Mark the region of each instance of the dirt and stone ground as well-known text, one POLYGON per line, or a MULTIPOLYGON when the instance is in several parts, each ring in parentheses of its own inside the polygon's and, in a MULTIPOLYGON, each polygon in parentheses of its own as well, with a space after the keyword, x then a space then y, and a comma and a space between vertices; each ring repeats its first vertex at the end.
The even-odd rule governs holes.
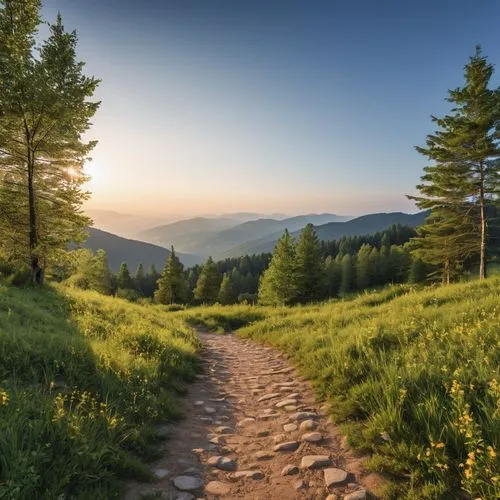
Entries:
POLYGON ((169 436, 165 442, 165 456, 151 467, 158 480, 152 485, 134 483, 129 485, 125 500, 164 498, 172 500, 231 498, 259 500, 303 499, 326 500, 338 499, 353 500, 373 498, 370 489, 380 486, 381 478, 363 471, 363 457, 357 457, 347 448, 335 425, 328 421, 327 407, 317 400, 308 381, 299 376, 285 355, 274 349, 235 336, 199 333, 204 346, 202 355, 206 370, 189 389, 189 393, 182 401, 185 419, 158 429, 169 436))

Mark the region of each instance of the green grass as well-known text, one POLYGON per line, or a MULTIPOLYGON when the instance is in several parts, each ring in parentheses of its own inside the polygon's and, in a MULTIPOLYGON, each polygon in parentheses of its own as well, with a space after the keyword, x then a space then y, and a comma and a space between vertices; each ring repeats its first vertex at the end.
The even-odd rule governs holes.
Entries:
POLYGON ((192 330, 185 322, 154 306, 138 305, 88 292, 74 291, 60 287, 41 290, 17 289, 0 285, 0 498, 15 499, 107 499, 120 497, 124 478, 149 479, 150 474, 143 461, 153 458, 159 447, 154 424, 179 417, 174 397, 195 374, 197 367, 197 340, 192 330))
POLYGON ((385 497, 420 499, 457 498, 459 490, 469 493, 472 498, 491 499, 500 497, 500 474, 498 463, 500 432, 500 278, 494 277, 481 284, 477 281, 449 286, 422 289, 400 286, 346 300, 296 308, 223 307, 203 308, 193 312, 175 313, 203 323, 203 317, 214 330, 218 323, 225 327, 229 324, 247 325, 239 330, 240 335, 274 345, 291 355, 304 374, 312 379, 320 395, 330 399, 333 417, 342 424, 352 444, 371 453, 370 467, 387 474, 394 480, 385 497))

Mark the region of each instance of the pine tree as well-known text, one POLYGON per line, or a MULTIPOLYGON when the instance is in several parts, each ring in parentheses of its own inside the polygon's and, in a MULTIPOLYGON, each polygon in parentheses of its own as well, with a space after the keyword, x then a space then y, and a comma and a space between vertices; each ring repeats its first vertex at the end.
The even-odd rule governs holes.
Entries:
POLYGON ((296 301, 298 289, 297 284, 296 254, 294 241, 286 229, 284 234, 278 241, 274 250, 270 264, 268 268, 261 277, 258 296, 259 300, 262 304, 277 305, 288 305, 292 304, 296 301))
POLYGON ((128 290, 133 288, 133 282, 127 265, 124 261, 120 266, 117 276, 117 289, 128 290))
POLYGON ((134 288, 136 291, 142 295, 144 295, 144 291, 146 284, 146 277, 143 265, 142 263, 139 263, 134 276, 134 288))
POLYGON ((321 299, 325 294, 325 271, 321 251, 321 244, 312 224, 308 224, 301 232, 296 247, 296 255, 295 262, 297 281, 297 301, 302 302, 308 302, 321 299))
POLYGON ((176 254, 173 245, 172 247, 164 268, 157 283, 157 289, 154 294, 155 302, 163 304, 186 303, 188 296, 188 286, 183 266, 176 254))
POLYGON ((209 257, 202 269, 198 279, 194 294, 195 299, 203 303, 211 304, 216 302, 218 298, 220 285, 219 275, 217 266, 211 257, 209 257))
POLYGON ((498 187, 500 147, 500 89, 489 89, 488 85, 493 73, 493 67, 482 55, 479 47, 464 69, 465 87, 450 90, 448 99, 453 105, 452 113, 442 118, 431 118, 440 130, 427 137, 427 148, 417 147, 417 151, 431 160, 432 164, 424 169, 423 183, 417 187, 421 195, 412 197, 420 208, 433 210, 414 243, 417 258, 429 264, 442 264, 444 281, 449 282, 452 271, 472 254, 479 254, 479 278, 484 279, 486 272, 487 244, 487 206, 490 200, 498 196, 498 187))
POLYGON ((237 295, 235 291, 234 284, 231 279, 231 275, 227 273, 224 273, 220 287, 219 293, 218 300, 221 304, 226 305, 234 304, 237 300, 237 295))
POLYGON ((350 254, 346 254, 342 257, 341 264, 341 283, 339 292, 344 295, 354 290, 356 277, 355 276, 355 261, 350 254))
POLYGON ((69 242, 81 242, 85 237, 85 230, 91 221, 81 213, 81 205, 89 195, 81 189, 87 178, 82 172, 83 166, 96 142, 83 142, 82 138, 91 125, 90 121, 100 103, 90 101, 99 81, 83 75, 83 64, 76 60, 77 34, 65 32, 60 15, 49 28, 50 32, 48 39, 42 42, 40 50, 35 49, 36 30, 41 22, 39 0, 26 0, 22 2, 4 0, 0 4, 0 86, 2 90, 0 100, 0 198, 9 198, 12 204, 3 221, 8 235, 16 235, 24 258, 42 264, 50 258, 54 250, 65 249, 69 242))
POLYGON ((338 258, 334 259, 330 256, 325 259, 326 281, 326 288, 328 297, 334 297, 338 295, 340 287, 341 275, 341 270, 340 261, 338 258))
POLYGON ((356 288, 360 290, 364 290, 373 284, 372 273, 372 264, 371 257, 372 247, 367 244, 363 244, 357 254, 356 263, 356 288))

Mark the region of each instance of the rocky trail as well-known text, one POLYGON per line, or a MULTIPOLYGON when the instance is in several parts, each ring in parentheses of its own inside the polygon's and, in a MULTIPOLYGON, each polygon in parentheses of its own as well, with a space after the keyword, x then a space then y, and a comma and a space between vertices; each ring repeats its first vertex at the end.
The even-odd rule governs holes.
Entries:
POLYGON ((167 437, 165 444, 165 456, 152 466, 158 481, 152 485, 134 483, 129 485, 125 500, 160 498, 175 500, 230 498, 259 500, 274 499, 355 500, 374 497, 370 495, 369 488, 378 486, 379 476, 365 473, 362 466, 363 459, 354 455, 345 445, 335 425, 329 421, 326 406, 317 402, 309 382, 299 375, 283 354, 276 350, 235 336, 199 333, 204 346, 202 354, 205 370, 190 387, 188 395, 181 401, 185 419, 159 428, 167 437))

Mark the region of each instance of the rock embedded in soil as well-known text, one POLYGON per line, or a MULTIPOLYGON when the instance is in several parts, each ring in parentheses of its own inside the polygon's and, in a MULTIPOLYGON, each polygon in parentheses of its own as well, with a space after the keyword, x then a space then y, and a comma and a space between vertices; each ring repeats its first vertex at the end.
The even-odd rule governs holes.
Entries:
POLYGON ((298 449, 299 445, 300 444, 296 441, 289 441, 291 442, 286 442, 278 444, 274 447, 274 451, 294 451, 298 449))
POLYGON ((295 481, 293 485, 294 489, 299 490, 305 489, 307 488, 307 484, 304 480, 295 481))
POLYGON ((216 413, 216 409, 212 407, 205 407, 204 409, 205 413, 210 414, 214 414, 216 413))
POLYGON ((300 468, 303 469, 315 469, 327 466, 331 463, 329 456, 319 455, 310 455, 302 457, 300 468))
POLYGON ((283 425, 283 428, 285 432, 293 432, 297 430, 298 428, 296 424, 291 423, 283 425))
POLYGON ((205 493, 216 496, 224 496, 230 493, 231 489, 229 485, 220 481, 210 481, 205 487, 205 493))
POLYGON ((258 399, 257 402, 262 402, 279 397, 282 395, 278 393, 271 393, 263 396, 258 399))
POLYGON ((346 481, 348 475, 346 471, 336 468, 329 468, 324 470, 324 477, 325 483, 327 488, 338 486, 346 481))
POLYGON ((176 500, 195 500, 195 498, 191 493, 187 492, 177 492, 177 494, 174 494, 173 499, 176 500))
POLYGON ((173 479, 173 483, 175 487, 179 490, 184 491, 193 491, 199 489, 203 486, 203 482, 200 478, 196 477, 188 476, 178 476, 173 479))
POLYGON ((169 474, 169 470, 161 468, 155 468, 157 469, 153 469, 152 471, 156 478, 160 479, 160 480, 164 478, 169 474))
POLYGON ((275 404, 276 409, 277 408, 281 408, 290 405, 296 405, 297 401, 296 399, 293 399, 289 398, 291 399, 286 399, 279 402, 275 404))
POLYGON ((255 452, 254 458, 259 461, 265 460, 269 460, 273 458, 274 456, 274 452, 270 451, 263 450, 256 453, 255 452))
POLYGON ((232 477, 237 478, 235 479, 243 478, 247 478, 257 480, 263 479, 264 475, 262 471, 258 470, 246 470, 244 471, 239 471, 234 473, 232 477))
POLYGON ((254 423, 256 418, 248 417, 241 420, 237 423, 237 427, 245 427, 254 423))
POLYGON ((301 423, 299 428, 301 430, 299 431, 314 430, 318 427, 317 421, 316 423, 314 420, 309 419, 302 422, 301 423))
POLYGON ((196 401, 192 404, 195 406, 202 406, 204 405, 204 401, 199 400, 197 401, 196 401))
POLYGON ((311 432, 302 435, 301 438, 302 441, 313 443, 317 443, 321 441, 322 441, 323 437, 319 432, 311 432))
POLYGON ((265 437, 269 436, 270 432, 271 431, 265 430, 261 430, 256 433, 256 437, 265 437))
POLYGON ((283 476, 290 475, 294 475, 299 473, 299 469, 297 466, 290 464, 288 464, 282 469, 281 474, 283 476))
POLYGON ((274 443, 279 443, 285 441, 285 439, 288 437, 284 434, 282 433, 274 436, 273 439, 274 443))
POLYGON ((293 420, 298 421, 303 421, 305 420, 317 418, 317 414, 313 412, 309 412, 306 411, 302 412, 298 412, 293 415, 292 414, 290 418, 293 422, 293 420))
POLYGON ((236 471, 237 465, 235 461, 226 457, 220 456, 215 456, 208 459, 207 464, 213 467, 215 467, 221 470, 228 471, 236 471))
POLYGON ((233 429, 227 426, 220 426, 216 428, 215 431, 218 434, 229 434, 233 433, 233 429))

